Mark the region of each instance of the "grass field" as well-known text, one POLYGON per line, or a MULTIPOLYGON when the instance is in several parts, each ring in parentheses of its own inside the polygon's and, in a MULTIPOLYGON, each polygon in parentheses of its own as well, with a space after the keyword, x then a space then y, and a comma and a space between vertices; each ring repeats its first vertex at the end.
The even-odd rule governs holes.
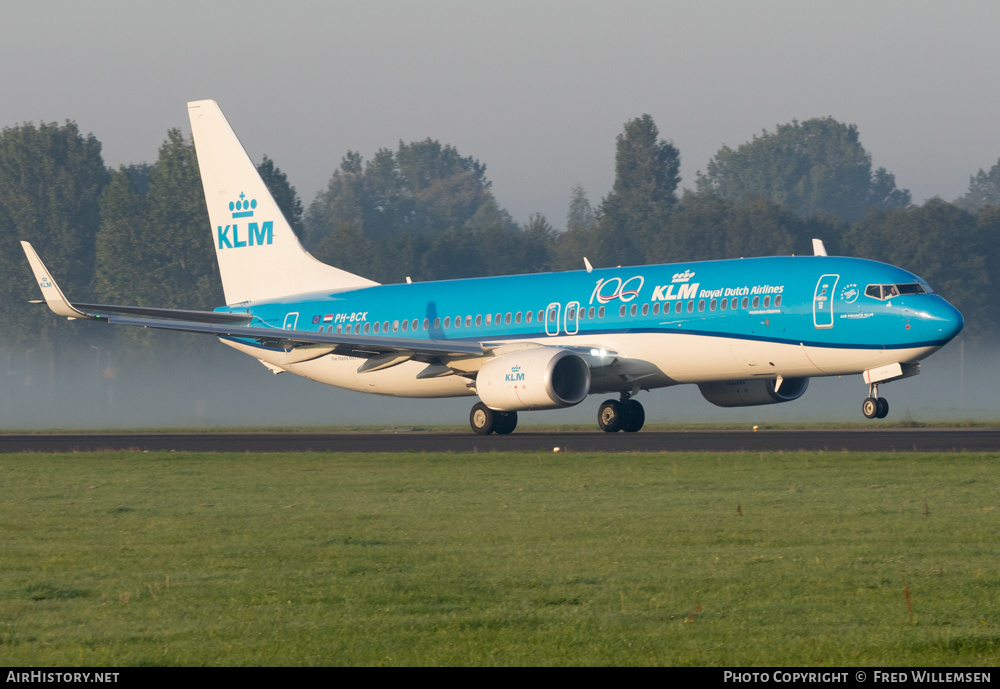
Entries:
POLYGON ((997 454, 738 453, 734 454, 220 454, 125 453, 0 456, 0 657, 5 665, 729 665, 996 665, 1000 652, 1000 485, 997 454))

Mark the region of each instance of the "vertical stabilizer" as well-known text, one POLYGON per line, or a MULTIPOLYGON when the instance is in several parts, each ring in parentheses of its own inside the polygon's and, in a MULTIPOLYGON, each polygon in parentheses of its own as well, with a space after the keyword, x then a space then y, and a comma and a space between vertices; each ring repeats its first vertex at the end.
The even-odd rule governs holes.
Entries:
POLYGON ((189 115, 226 301, 230 304, 270 299, 307 292, 334 291, 372 286, 378 283, 322 263, 304 250, 215 101, 205 100, 188 103, 189 115))

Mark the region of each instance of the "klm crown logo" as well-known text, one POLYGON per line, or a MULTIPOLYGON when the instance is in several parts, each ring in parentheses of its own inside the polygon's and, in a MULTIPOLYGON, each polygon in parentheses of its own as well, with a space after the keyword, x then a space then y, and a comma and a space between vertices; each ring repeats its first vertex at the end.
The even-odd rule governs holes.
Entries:
POLYGON ((254 212, 257 207, 257 199, 247 199, 245 193, 241 192, 238 199, 229 202, 228 207, 234 221, 231 225, 217 226, 218 250, 268 245, 273 244, 273 221, 255 222, 249 222, 242 231, 237 219, 254 217, 254 212))
POLYGON ((232 200, 229 204, 230 211, 233 211, 232 218, 253 217, 253 209, 255 209, 257 205, 256 199, 248 200, 250 201, 245 200, 245 195, 242 191, 238 201, 233 202, 232 200))
POLYGON ((520 372, 520 365, 516 365, 511 368, 511 373, 506 374, 505 378, 505 382, 517 382, 525 380, 525 374, 520 372))

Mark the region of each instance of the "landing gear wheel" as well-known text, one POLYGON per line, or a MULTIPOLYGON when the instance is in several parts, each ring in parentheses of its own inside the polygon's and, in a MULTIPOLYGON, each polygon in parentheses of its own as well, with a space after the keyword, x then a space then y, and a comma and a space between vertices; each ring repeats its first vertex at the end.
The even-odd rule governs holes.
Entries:
POLYGON ((889 410, 889 406, 888 402, 886 398, 878 398, 877 405, 876 418, 881 419, 885 418, 887 415, 889 410))
POLYGON ((509 412, 495 412, 494 432, 500 435, 504 435, 512 433, 516 427, 518 419, 516 410, 509 412))
POLYGON ((599 406, 598 420, 600 428, 606 432, 613 433, 621 430, 622 424, 622 406, 617 400, 607 400, 599 406))
POLYGON ((623 412, 621 422, 621 430, 630 433, 638 432, 643 426, 645 419, 644 407, 634 399, 630 399, 621 404, 623 412))
POLYGON ((481 402, 478 402, 472 409, 470 415, 470 425, 475 433, 481 435, 488 435, 496 430, 496 423, 498 414, 481 402))
POLYGON ((863 401, 862 410, 864 416, 869 419, 873 419, 876 418, 880 407, 879 400, 873 397, 868 397, 863 401))

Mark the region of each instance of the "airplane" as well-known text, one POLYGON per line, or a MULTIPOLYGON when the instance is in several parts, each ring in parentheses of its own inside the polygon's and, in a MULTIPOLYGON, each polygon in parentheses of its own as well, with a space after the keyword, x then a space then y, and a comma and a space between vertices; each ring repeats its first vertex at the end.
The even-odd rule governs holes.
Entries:
POLYGON ((303 249, 216 102, 205 100, 187 103, 226 303, 210 312, 69 302, 28 242, 21 243, 48 307, 61 317, 214 335, 226 345, 255 358, 275 374, 287 372, 336 387, 380 395, 420 398, 476 396, 469 423, 476 434, 509 434, 517 427, 518 412, 572 407, 591 395, 617 395, 598 405, 598 425, 604 432, 639 432, 646 417, 637 393, 680 384, 696 384, 707 401, 726 408, 787 402, 803 396, 812 377, 861 374, 870 391, 861 408, 866 419, 885 418, 889 407, 878 386, 919 374, 921 361, 953 339, 963 329, 963 316, 922 279, 903 269, 871 260, 828 256, 821 240, 813 240, 814 255, 751 258, 595 269, 585 257, 583 269, 576 271, 383 285, 318 261, 303 249))

